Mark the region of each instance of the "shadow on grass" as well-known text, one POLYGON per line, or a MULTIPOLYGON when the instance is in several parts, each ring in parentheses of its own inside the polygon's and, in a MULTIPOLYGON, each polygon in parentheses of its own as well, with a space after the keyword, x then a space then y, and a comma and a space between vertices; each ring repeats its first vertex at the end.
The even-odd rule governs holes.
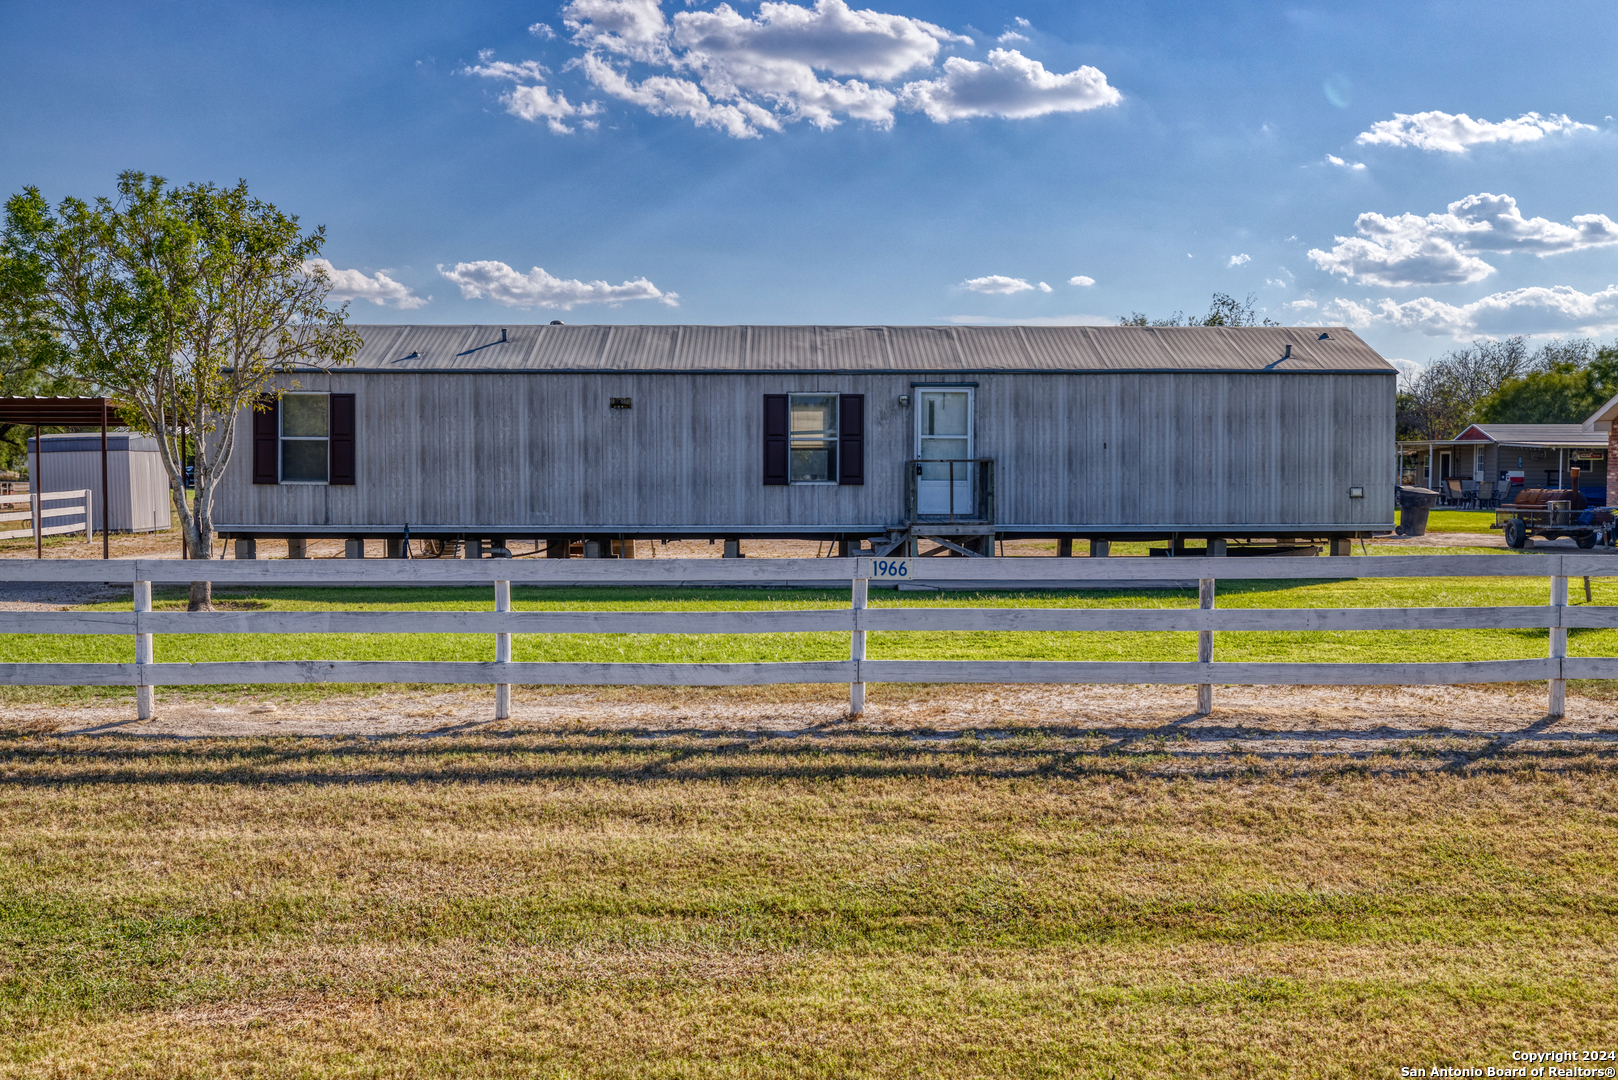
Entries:
POLYGON ((1618 732, 1555 732, 1548 716, 1516 731, 1393 727, 1292 730, 1220 726, 1189 715, 1162 725, 1004 727, 960 732, 920 727, 861 731, 838 723, 791 729, 683 727, 576 728, 539 732, 475 722, 424 733, 352 736, 195 736, 131 735, 122 723, 68 735, 0 735, 0 787, 197 784, 291 785, 549 783, 588 781, 633 784, 657 781, 902 779, 1055 780, 1100 776, 1211 779, 1336 773, 1385 776, 1495 772, 1610 773, 1618 764, 1618 732))

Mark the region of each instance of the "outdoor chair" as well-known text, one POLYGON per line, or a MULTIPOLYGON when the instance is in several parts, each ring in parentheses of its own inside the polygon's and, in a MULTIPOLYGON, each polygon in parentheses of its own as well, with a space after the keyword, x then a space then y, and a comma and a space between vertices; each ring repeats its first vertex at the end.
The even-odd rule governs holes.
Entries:
POLYGON ((1469 480, 1463 479, 1461 484, 1463 505, 1474 507, 1478 506, 1477 499, 1478 482, 1474 480, 1469 480))
POLYGON ((1494 483, 1490 481, 1483 481, 1478 484, 1475 495, 1479 508, 1490 509, 1494 507, 1497 501, 1494 496, 1494 483))
POLYGON ((1460 478, 1446 478, 1446 501, 1452 505, 1459 505, 1463 500, 1462 482, 1460 478))

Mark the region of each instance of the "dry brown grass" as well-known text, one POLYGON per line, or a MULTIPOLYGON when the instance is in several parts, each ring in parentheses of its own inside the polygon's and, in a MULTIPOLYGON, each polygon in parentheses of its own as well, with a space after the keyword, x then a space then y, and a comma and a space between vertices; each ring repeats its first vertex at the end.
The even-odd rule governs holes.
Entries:
MULTIPOLYGON (((12 733, 0 748, 0 1076, 749 1076, 1396 1075, 1400 1064, 1503 1064, 1512 1049, 1609 1044, 1618 1013, 1617 801, 1610 733, 1511 716, 1510 696, 1494 694, 1494 716, 1402 729, 1325 716, 1284 725, 1279 714, 1215 717, 1205 737, 1153 701, 1115 710, 1112 724, 937 725, 895 721, 803 723, 805 703, 787 689, 772 703, 718 691, 700 695, 700 707, 766 707, 800 720, 790 734, 744 722, 693 723, 698 715, 519 722, 433 736, 185 738, 12 733)), ((979 688, 976 699, 920 691, 889 709, 1016 708, 1011 688, 979 688)), ((1380 711, 1372 693, 1356 706, 1367 721, 1380 711)))

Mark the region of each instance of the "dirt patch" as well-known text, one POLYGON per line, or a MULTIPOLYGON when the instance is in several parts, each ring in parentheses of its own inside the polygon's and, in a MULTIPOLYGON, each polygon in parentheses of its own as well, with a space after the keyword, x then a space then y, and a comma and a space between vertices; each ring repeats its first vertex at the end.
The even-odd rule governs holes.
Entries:
POLYGON ((156 719, 135 722, 132 700, 89 705, 20 705, 8 707, 4 723, 10 729, 66 735, 111 733, 183 738, 250 736, 329 737, 433 735, 468 731, 631 731, 651 737, 700 731, 733 736, 792 737, 834 733, 910 734, 917 738, 1001 738, 1045 732, 1089 732, 1114 740, 1167 739, 1229 752, 1261 746, 1268 752, 1363 754, 1397 747, 1410 740, 1556 739, 1618 749, 1618 703, 1570 694, 1566 719, 1546 722, 1544 687, 1220 687, 1210 717, 1194 716, 1194 689, 1188 687, 1006 686, 870 687, 867 713, 850 720, 843 688, 805 686, 725 689, 613 688, 553 692, 517 687, 510 720, 495 721, 490 691, 394 692, 294 702, 269 696, 215 699, 159 695, 156 719))

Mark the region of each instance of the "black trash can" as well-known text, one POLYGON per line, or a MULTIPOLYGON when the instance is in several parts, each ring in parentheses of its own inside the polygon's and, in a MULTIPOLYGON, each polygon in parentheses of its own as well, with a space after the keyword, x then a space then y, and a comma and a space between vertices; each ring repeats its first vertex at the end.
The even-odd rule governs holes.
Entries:
POLYGON ((1434 490, 1409 486, 1397 486, 1396 493, 1400 513, 1399 524, 1395 531, 1399 536, 1425 536, 1430 511, 1438 499, 1440 493, 1434 490))

